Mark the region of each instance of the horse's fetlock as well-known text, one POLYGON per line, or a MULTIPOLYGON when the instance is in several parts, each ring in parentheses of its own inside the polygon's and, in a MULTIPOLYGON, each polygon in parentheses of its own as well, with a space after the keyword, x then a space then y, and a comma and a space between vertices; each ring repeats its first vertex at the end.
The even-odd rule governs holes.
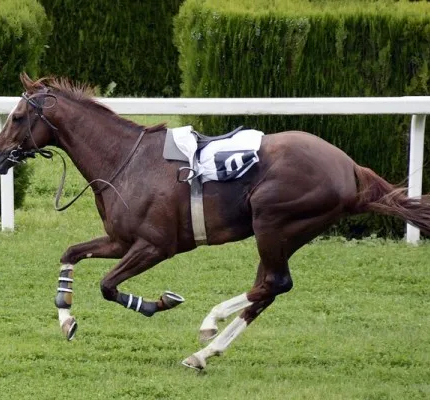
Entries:
POLYGON ((220 345, 215 343, 211 343, 210 345, 211 351, 214 356, 221 356, 223 353, 225 349, 226 348, 220 345))
POLYGON ((72 293, 70 293, 58 292, 56 296, 54 301, 55 305, 57 308, 66 309, 70 309, 72 304, 72 293))

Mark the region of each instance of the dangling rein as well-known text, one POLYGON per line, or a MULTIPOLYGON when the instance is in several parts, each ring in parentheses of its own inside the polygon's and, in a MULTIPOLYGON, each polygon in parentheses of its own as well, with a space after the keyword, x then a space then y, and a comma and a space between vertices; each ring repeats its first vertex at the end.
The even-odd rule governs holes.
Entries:
POLYGON ((119 197, 127 209, 129 209, 127 204, 119 192, 111 182, 122 172, 129 162, 137 149, 145 133, 145 129, 143 129, 140 134, 132 149, 127 157, 120 166, 111 176, 107 181, 100 178, 95 179, 90 182, 70 201, 66 204, 60 207, 60 200, 64 186, 66 177, 66 163, 64 158, 60 152, 53 150, 52 151, 58 154, 62 160, 63 166, 63 171, 59 186, 56 194, 55 199, 54 207, 56 211, 62 211, 66 209, 72 205, 76 200, 80 198, 89 187, 96 182, 100 182, 104 184, 100 189, 95 190, 93 189, 94 194, 98 195, 99 194, 109 187, 111 187, 119 197))

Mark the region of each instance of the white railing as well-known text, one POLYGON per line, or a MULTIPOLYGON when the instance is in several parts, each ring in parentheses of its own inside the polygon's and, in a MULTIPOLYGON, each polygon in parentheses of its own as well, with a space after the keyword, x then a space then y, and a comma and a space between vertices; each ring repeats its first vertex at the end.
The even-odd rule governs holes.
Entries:
MULTIPOLYGON (((430 113, 430 97, 424 96, 412 96, 410 97, 371 98, 183 98, 175 99, 153 98, 99 98, 98 100, 108 106, 118 114, 139 115, 281 115, 347 115, 370 114, 395 114, 412 115, 410 138, 409 175, 408 192, 409 197, 419 197, 422 193, 422 180, 425 124, 426 115, 430 113)), ((14 229, 13 204, 13 171, 1 179, 2 229, 14 229)), ((0 114, 9 114, 20 99, 19 97, 0 97, 0 114)), ((418 229, 407 225, 407 242, 416 243, 421 235, 418 229)))

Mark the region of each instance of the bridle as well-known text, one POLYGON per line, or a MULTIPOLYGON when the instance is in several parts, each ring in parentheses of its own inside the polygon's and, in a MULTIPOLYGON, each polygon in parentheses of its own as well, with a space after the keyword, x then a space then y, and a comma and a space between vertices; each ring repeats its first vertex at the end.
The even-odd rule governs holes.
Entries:
POLYGON ((34 158, 38 154, 47 159, 52 159, 54 152, 60 156, 63 164, 63 172, 55 198, 55 202, 54 206, 57 211, 63 211, 73 204, 89 187, 92 187, 94 194, 98 195, 110 186, 113 189, 123 202, 127 209, 129 208, 121 195, 111 182, 123 171, 130 161, 137 149, 146 131, 145 127, 141 132, 133 147, 128 155, 118 168, 113 172, 108 181, 97 178, 90 182, 70 201, 61 207, 59 204, 66 178, 66 163, 62 154, 55 150, 50 150, 40 149, 35 142, 32 132, 32 128, 38 117, 52 129, 56 143, 58 143, 57 133, 59 129, 54 125, 44 116, 43 111, 44 108, 51 108, 55 106, 57 102, 57 98, 54 94, 50 93, 48 88, 44 88, 44 91, 30 95, 26 92, 22 94, 22 98, 27 102, 26 114, 27 118, 27 132, 25 136, 18 147, 9 153, 8 160, 15 163, 23 162, 26 158, 30 157, 34 158), (34 148, 30 150, 24 150, 23 146, 30 138, 33 143, 34 148), (46 107, 44 105, 45 98, 52 98, 55 100, 53 105, 46 107), (31 122, 30 113, 30 105, 34 108, 36 117, 31 122), (91 186, 96 182, 100 182, 104 185, 96 190, 91 186), (44 99, 41 105, 36 98, 44 99))
MULTIPOLYGON (((23 139, 16 149, 12 150, 8 156, 8 160, 17 164, 22 162, 28 157, 34 158, 38 154, 45 158, 49 159, 53 157, 53 152, 49 150, 40 149, 35 142, 32 132, 32 128, 38 117, 51 128, 54 133, 58 131, 58 128, 56 127, 44 116, 43 111, 44 108, 53 108, 58 100, 54 94, 49 93, 49 89, 45 88, 43 92, 36 93, 32 95, 28 95, 28 93, 23 93, 21 97, 27 102, 26 112, 27 122, 27 132, 23 139), (35 148, 28 150, 24 150, 23 146, 30 138, 35 148), (44 100, 49 97, 55 100, 53 105, 49 107, 44 106, 44 100), (30 111, 30 106, 34 108, 36 117, 31 122, 30 111), (42 98, 43 100, 42 104, 35 99, 42 98)), ((55 140, 57 136, 54 134, 55 140)))

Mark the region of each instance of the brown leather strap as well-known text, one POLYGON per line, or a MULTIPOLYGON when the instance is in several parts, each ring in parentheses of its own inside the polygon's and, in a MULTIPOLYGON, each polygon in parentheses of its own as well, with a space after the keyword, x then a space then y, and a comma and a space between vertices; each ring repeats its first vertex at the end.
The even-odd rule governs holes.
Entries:
MULTIPOLYGON (((111 183, 122 171, 128 163, 134 154, 138 147, 146 131, 147 130, 143 129, 138 138, 135 144, 127 157, 122 164, 111 176, 108 180, 107 182, 111 183)), ((105 185, 100 188, 101 189, 94 190, 94 194, 99 194, 106 189, 110 185, 106 184, 105 185)))
POLYGON ((99 194, 107 188, 111 187, 121 199, 125 206, 128 207, 124 200, 116 188, 111 183, 123 170, 129 162, 136 151, 146 131, 147 130, 143 129, 133 147, 127 157, 123 162, 119 168, 112 174, 108 181, 101 179, 96 179, 90 182, 83 188, 79 194, 75 196, 72 200, 63 206, 60 206, 59 204, 65 181, 66 175, 66 164, 64 159, 60 153, 54 150, 61 157, 63 164, 63 172, 59 187, 56 194, 55 199, 55 204, 54 206, 57 211, 62 211, 66 209, 74 203, 93 183, 100 182, 104 184, 101 188, 97 190, 93 190, 95 194, 99 194))

